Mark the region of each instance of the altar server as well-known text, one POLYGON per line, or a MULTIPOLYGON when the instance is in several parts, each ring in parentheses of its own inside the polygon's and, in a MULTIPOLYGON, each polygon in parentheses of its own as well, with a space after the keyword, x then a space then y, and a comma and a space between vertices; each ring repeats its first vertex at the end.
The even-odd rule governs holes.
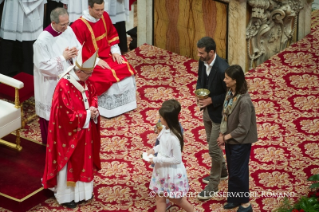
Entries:
POLYGON ((35 103, 36 113, 40 118, 40 125, 43 144, 47 142, 47 133, 50 115, 51 105, 53 93, 59 79, 58 75, 64 72, 66 69, 74 64, 74 60, 81 46, 76 37, 72 29, 68 26, 69 22, 69 17, 65 8, 57 8, 52 11, 50 16, 51 20, 51 24, 44 29, 34 44, 34 81, 35 103))
MULTIPOLYGON (((4 3, 0 32, 1 41, 0 60, 0 69, 2 74, 11 75, 13 68, 13 63, 19 60, 22 60, 22 69, 18 72, 22 71, 29 74, 33 74, 33 49, 32 47, 34 42, 42 31, 43 29, 44 5, 47 1, 45 0, 5 0, 4 3), (15 51, 14 49, 19 49, 15 51)), ((1 4, 4 0, 0 0, 1 4)))

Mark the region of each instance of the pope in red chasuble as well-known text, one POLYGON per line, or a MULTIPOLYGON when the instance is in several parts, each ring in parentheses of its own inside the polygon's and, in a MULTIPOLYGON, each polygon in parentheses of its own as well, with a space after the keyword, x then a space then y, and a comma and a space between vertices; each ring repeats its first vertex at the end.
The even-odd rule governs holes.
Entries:
POLYGON ((48 133, 45 169, 42 181, 44 188, 49 188, 55 192, 55 196, 59 204, 64 204, 68 207, 72 208, 76 207, 76 203, 82 200, 87 200, 92 198, 93 188, 94 168, 98 170, 101 169, 100 156, 100 122, 98 110, 98 102, 97 93, 93 83, 89 78, 92 74, 93 67, 96 60, 97 52, 88 60, 82 64, 81 58, 81 51, 79 51, 76 67, 74 66, 69 67, 67 71, 60 75, 60 79, 55 89, 53 96, 48 133))

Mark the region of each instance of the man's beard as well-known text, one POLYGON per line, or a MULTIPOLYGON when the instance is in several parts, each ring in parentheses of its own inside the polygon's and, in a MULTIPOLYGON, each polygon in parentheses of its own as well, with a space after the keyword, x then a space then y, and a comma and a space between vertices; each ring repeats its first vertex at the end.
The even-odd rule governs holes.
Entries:
POLYGON ((208 55, 204 58, 205 57, 200 57, 200 60, 204 62, 206 62, 210 60, 212 58, 208 55))

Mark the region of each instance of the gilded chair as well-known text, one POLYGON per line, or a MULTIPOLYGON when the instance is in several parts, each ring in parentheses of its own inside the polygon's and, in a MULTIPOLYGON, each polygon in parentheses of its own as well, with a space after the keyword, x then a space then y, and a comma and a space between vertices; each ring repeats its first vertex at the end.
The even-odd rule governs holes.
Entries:
MULTIPOLYGON (((23 109, 23 104, 28 103, 30 106, 31 104, 34 108, 34 102, 29 99, 34 96, 34 80, 32 75, 22 72, 21 72, 16 75, 12 78, 22 82, 23 82, 24 86, 23 88, 19 90, 18 100, 19 100, 21 108, 23 109)), ((14 102, 16 98, 16 93, 15 89, 11 87, 6 84, 0 84, 0 97, 8 100, 12 102, 14 102)), ((23 110, 21 110, 22 124, 22 128, 24 128, 26 123, 30 122, 38 116, 35 113, 25 118, 23 110)))
POLYGON ((19 151, 23 150, 20 144, 20 135, 19 131, 22 125, 21 116, 21 107, 19 99, 19 89, 23 88, 24 87, 24 83, 20 81, 10 77, 0 74, 0 83, 3 84, 10 86, 14 88, 15 88, 15 104, 13 104, 2 99, 0 99, 0 144, 3 144, 19 151), (3 137, 9 134, 14 131, 16 131, 16 144, 6 141, 2 139, 3 137))

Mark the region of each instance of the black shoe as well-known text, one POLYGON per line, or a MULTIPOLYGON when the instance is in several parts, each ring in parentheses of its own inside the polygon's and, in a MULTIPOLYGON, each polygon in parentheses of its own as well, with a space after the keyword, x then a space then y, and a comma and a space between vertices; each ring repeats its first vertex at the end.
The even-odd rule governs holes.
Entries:
MULTIPOLYGON (((202 180, 203 183, 208 184, 209 184, 209 182, 210 176, 206 176, 208 177, 204 177, 202 180)), ((228 179, 228 175, 226 174, 225 176, 221 176, 220 180, 224 180, 228 179)))
POLYGON ((226 209, 230 209, 235 208, 241 205, 241 203, 228 203, 224 205, 223 208, 226 209))
POLYGON ((251 205, 250 205, 246 208, 245 208, 241 206, 240 205, 237 211, 238 212, 253 212, 251 205))
POLYGON ((204 189, 204 190, 199 193, 197 197, 198 199, 203 200, 207 200, 212 198, 216 195, 217 195, 218 190, 216 191, 208 191, 204 189))
POLYGON ((221 175, 221 176, 220 180, 224 180, 228 179, 228 175, 227 174, 225 175, 221 175))
POLYGON ((71 208, 72 209, 77 207, 77 203, 76 203, 73 201, 68 203, 64 203, 61 205, 68 207, 66 208, 71 208))

